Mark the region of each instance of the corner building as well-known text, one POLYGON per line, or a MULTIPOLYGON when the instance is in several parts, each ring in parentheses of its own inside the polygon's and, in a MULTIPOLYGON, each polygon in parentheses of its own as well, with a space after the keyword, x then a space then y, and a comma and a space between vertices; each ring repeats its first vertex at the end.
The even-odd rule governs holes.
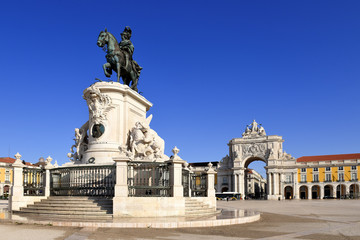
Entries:
POLYGON ((318 156, 306 156, 296 159, 297 177, 297 186, 293 188, 297 190, 299 198, 304 199, 340 198, 360 198, 359 191, 360 183, 358 179, 360 172, 360 153, 355 154, 324 155, 318 156))
POLYGON ((247 126, 241 138, 235 138, 229 141, 229 154, 220 161, 217 168, 218 174, 217 187, 218 191, 224 192, 229 191, 234 192, 238 192, 244 197, 249 192, 248 187, 248 179, 247 174, 249 164, 255 161, 263 161, 266 165, 266 194, 268 200, 289 199, 312 199, 335 198, 360 198, 359 191, 360 183, 358 179, 360 172, 360 154, 347 154, 315 156, 309 156, 301 157, 296 159, 283 150, 283 140, 281 136, 273 135, 267 136, 264 128, 254 120, 253 123, 247 126))

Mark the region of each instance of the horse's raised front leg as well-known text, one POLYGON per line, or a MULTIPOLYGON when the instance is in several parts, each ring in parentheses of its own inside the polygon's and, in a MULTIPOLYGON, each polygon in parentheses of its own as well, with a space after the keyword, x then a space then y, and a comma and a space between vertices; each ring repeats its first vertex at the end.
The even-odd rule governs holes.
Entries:
POLYGON ((110 77, 112 72, 111 71, 111 64, 110 63, 107 63, 103 64, 103 67, 104 73, 106 77, 110 77), (110 69, 110 72, 107 70, 110 69))
POLYGON ((117 73, 117 82, 120 82, 120 77, 121 73, 120 70, 121 72, 120 67, 120 63, 118 62, 116 63, 117 73))

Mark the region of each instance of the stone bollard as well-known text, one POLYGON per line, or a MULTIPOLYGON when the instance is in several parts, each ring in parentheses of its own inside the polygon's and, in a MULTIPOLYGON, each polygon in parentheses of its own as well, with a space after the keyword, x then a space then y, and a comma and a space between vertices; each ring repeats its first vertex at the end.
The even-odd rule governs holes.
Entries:
POLYGON ((214 186, 215 182, 215 175, 216 171, 211 167, 213 166, 211 162, 209 162, 207 171, 207 197, 215 197, 215 190, 214 186))
POLYGON ((170 171, 170 175, 171 179, 170 178, 170 183, 172 187, 172 197, 183 197, 184 192, 183 194, 182 177, 182 165, 183 165, 185 161, 180 158, 177 154, 178 154, 180 150, 175 146, 173 150, 172 151, 174 154, 170 161, 172 164, 170 171))
POLYGON ((113 215, 114 217, 125 216, 128 214, 128 204, 130 204, 129 198, 128 195, 129 195, 128 188, 128 163, 130 160, 129 156, 122 155, 119 157, 113 157, 114 162, 115 160, 116 168, 116 183, 114 188, 113 209, 113 215))
POLYGON ((52 159, 49 155, 47 159, 46 158, 45 173, 45 197, 49 197, 50 195, 50 181, 51 183, 50 179, 51 175, 50 177, 50 169, 53 169, 54 167, 51 163, 52 159))
POLYGON ((21 158, 22 157, 18 152, 15 156, 16 160, 12 165, 13 169, 13 184, 11 188, 11 194, 9 202, 9 205, 10 211, 16 211, 20 210, 20 204, 21 204, 24 192, 23 181, 23 168, 26 166, 22 163, 21 158))

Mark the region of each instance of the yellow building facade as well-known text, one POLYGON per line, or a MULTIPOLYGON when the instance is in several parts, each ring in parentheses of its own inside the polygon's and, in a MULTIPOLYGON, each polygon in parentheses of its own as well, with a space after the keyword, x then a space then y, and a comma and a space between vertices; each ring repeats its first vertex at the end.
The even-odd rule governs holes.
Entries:
POLYGON ((11 186, 12 186, 13 172, 11 165, 15 160, 16 159, 8 158, 0 158, 0 196, 1 196, 9 194, 11 186))
POLYGON ((299 199, 316 199, 339 198, 360 198, 360 183, 358 177, 360 174, 360 154, 341 154, 337 155, 307 156, 296 159, 297 175, 297 180, 293 188, 297 189, 299 199))

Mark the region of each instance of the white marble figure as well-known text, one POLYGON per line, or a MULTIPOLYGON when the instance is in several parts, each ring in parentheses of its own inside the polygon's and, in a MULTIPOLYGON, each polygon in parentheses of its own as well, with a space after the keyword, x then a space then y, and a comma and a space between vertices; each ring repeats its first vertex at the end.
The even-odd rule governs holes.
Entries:
POLYGON ((248 126, 247 124, 245 131, 242 135, 244 138, 244 136, 248 136, 251 132, 251 131, 248 126))
POLYGON ((150 115, 145 121, 141 122, 136 122, 133 128, 130 133, 129 146, 130 151, 134 154, 135 159, 144 159, 148 160, 165 158, 164 151, 165 143, 163 139, 159 137, 157 133, 149 126, 152 119, 152 115, 150 115))
POLYGON ((72 145, 70 149, 71 153, 68 153, 68 157, 69 157, 71 161, 80 161, 82 158, 83 153, 87 150, 87 144, 88 140, 87 131, 89 127, 89 123, 87 122, 79 129, 80 128, 75 128, 75 137, 74 139, 75 143, 76 144, 72 145), (75 148, 76 150, 73 149, 75 148))
POLYGON ((265 129, 261 126, 259 129, 259 135, 262 136, 266 136, 266 134, 265 129))
POLYGON ((258 125, 256 121, 254 119, 251 125, 252 125, 251 131, 254 132, 258 132, 258 125))

